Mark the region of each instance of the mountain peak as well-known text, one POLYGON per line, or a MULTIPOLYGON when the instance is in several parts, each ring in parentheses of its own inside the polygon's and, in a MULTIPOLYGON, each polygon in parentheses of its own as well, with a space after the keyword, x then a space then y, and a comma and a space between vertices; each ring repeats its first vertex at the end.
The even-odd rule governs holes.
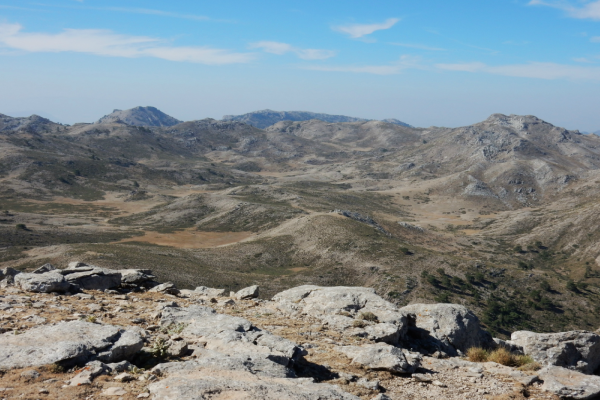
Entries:
POLYGON ((168 115, 154 107, 148 106, 145 107, 139 106, 128 110, 122 110, 116 109, 111 113, 101 118, 96 122, 97 124, 108 123, 123 123, 135 126, 158 126, 167 127, 179 124, 182 122, 168 115))
MULTIPOLYGON (((351 122, 367 122, 372 120, 340 115, 334 115, 304 111, 277 111, 266 109, 239 115, 225 115, 222 120, 238 121, 243 122, 261 129, 264 129, 277 123, 283 121, 306 121, 315 119, 330 123, 351 122)), ((385 122, 403 126, 411 126, 396 119, 388 119, 383 121, 385 122)))

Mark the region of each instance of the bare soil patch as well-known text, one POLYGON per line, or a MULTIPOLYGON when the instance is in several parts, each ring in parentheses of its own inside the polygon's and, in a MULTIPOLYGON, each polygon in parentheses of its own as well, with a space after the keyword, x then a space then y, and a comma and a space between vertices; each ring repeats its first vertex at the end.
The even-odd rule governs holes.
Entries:
POLYGON ((144 236, 125 239, 118 243, 133 242, 143 242, 157 245, 188 249, 199 248, 210 248, 239 242, 252 236, 252 232, 211 232, 197 231, 193 229, 169 233, 161 233, 153 231, 146 232, 144 236))

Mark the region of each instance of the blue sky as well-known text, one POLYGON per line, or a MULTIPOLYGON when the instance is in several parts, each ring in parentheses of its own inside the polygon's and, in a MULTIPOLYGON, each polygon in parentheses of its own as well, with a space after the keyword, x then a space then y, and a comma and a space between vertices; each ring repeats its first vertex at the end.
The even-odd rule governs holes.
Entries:
POLYGON ((266 0, 245 1, 67 0, 0 0, 0 113, 16 116, 38 113, 64 123, 91 122, 117 108, 122 109, 151 104, 179 119, 221 118, 225 114, 237 114, 268 108, 278 110, 304 110, 377 119, 396 118, 417 126, 461 126, 481 121, 493 113, 532 114, 566 128, 593 131, 600 130, 600 0, 486 0, 358 1, 354 0, 304 1, 266 0))

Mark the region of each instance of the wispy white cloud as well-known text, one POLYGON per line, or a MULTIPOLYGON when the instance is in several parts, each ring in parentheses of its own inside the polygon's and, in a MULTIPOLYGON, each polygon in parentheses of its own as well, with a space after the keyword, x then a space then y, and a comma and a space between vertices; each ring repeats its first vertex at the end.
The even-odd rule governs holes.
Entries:
POLYGON ((577 6, 572 4, 571 2, 563 1, 532 0, 527 4, 534 6, 548 6, 566 11, 568 15, 574 18, 600 20, 600 0, 588 1, 584 1, 585 4, 577 6))
POLYGON ((470 72, 475 73, 484 73, 514 77, 531 78, 551 80, 562 79, 577 80, 600 81, 600 67, 585 66, 535 62, 524 64, 520 64, 496 66, 490 66, 486 64, 478 62, 473 63, 451 64, 437 64, 436 67, 441 70, 470 72))
POLYGON ((341 26, 336 26, 332 28, 335 31, 342 33, 347 34, 352 38, 360 38, 367 35, 374 33, 375 31, 391 29, 395 24, 401 20, 394 18, 390 18, 385 21, 381 23, 369 24, 353 24, 341 26))
POLYGON ((365 73, 379 75, 393 75, 398 74, 408 69, 415 68, 423 68, 420 64, 420 59, 419 57, 404 55, 396 62, 386 65, 332 65, 326 66, 318 65, 314 65, 303 67, 305 69, 320 71, 336 72, 365 73))
POLYGON ((596 37, 592 37, 591 36, 590 41, 596 43, 600 43, 600 36, 594 36, 596 37))
POLYGON ((203 21, 210 20, 210 18, 206 16, 198 15, 177 13, 153 9, 137 8, 108 7, 103 10, 111 11, 127 13, 140 14, 160 16, 176 18, 194 20, 199 21, 203 21))
POLYGON ((594 61, 589 59, 589 58, 584 57, 580 57, 578 58, 574 58, 573 61, 580 63, 585 63, 589 64, 590 63, 597 63, 594 61))
POLYGON ((307 60, 314 60, 327 59, 335 56, 337 53, 331 50, 315 49, 304 49, 298 48, 286 43, 270 41, 263 41, 250 44, 250 48, 255 49, 260 49, 268 53, 280 55, 288 53, 295 53, 299 58, 307 60))
POLYGON ((243 63, 251 61, 255 56, 250 53, 240 53, 222 49, 188 46, 180 47, 170 45, 168 41, 152 37, 123 35, 108 30, 78 29, 67 29, 58 34, 42 33, 24 33, 21 24, 0 23, 0 47, 29 52, 69 52, 84 53, 104 56, 134 58, 145 57, 151 57, 174 61, 189 62, 212 65, 243 63))
POLYGON ((446 49, 440 48, 424 45, 419 44, 399 43, 390 43, 391 45, 418 49, 432 51, 446 51, 446 49))

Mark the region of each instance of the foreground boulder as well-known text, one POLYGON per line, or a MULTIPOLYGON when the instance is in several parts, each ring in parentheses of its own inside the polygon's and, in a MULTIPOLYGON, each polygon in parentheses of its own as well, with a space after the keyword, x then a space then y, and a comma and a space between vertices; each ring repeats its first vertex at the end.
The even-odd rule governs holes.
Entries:
POLYGON ((110 363, 129 359, 143 347, 143 339, 137 332, 123 329, 117 326, 96 324, 80 321, 62 322, 55 325, 43 326, 31 329, 21 334, 7 333, 0 335, 0 368, 21 368, 58 363, 64 366, 82 365, 89 361, 94 360, 110 363))
POLYGON ((116 271, 121 274, 121 285, 143 285, 148 282, 156 278, 152 273, 152 271, 147 269, 123 269, 116 271))
POLYGON ((423 347, 442 351, 451 356, 463 355, 470 347, 490 348, 495 346, 492 336, 480 326, 479 320, 475 314, 463 306, 454 304, 414 304, 401 308, 401 311, 411 315, 411 327, 408 332, 412 339, 417 339, 423 347))
POLYGON ((376 295, 374 289, 359 287, 322 287, 310 285, 306 285, 284 291, 272 297, 278 309, 289 314, 303 314, 312 316, 319 319, 331 329, 347 332, 349 327, 357 327, 352 331, 354 335, 369 337, 373 340, 394 344, 404 337, 408 328, 406 315, 395 306, 376 295))
POLYGON ((119 287, 121 283, 121 274, 117 271, 103 268, 79 262, 73 262, 65 269, 57 271, 64 276, 66 280, 76 288, 82 290, 104 290, 113 289, 119 287))
POLYGON ((365 368, 373 370, 382 370, 397 373, 414 373, 420 365, 422 359, 419 354, 401 350, 402 349, 386 344, 378 343, 359 346, 341 346, 336 349, 350 358, 351 358, 353 363, 358 364, 365 368))
POLYGON ((519 346, 523 349, 524 353, 529 355, 536 361, 545 366, 557 366, 575 370, 587 374, 592 374, 597 370, 600 365, 600 336, 594 333, 585 331, 575 331, 555 333, 537 333, 526 331, 517 331, 512 334, 510 343, 519 346))
POLYGON ((71 288, 71 284, 66 280, 62 274, 56 271, 49 271, 51 272, 39 273, 20 273, 14 277, 14 284, 22 289, 26 291, 39 293, 62 292, 66 292, 71 288))
POLYGON ((21 272, 12 268, 8 267, 7 268, 1 269, 0 270, 0 287, 5 287, 14 283, 14 277, 17 275, 21 273, 21 272))
POLYGON ((259 296, 259 286, 257 285, 252 285, 254 286, 247 287, 235 293, 234 297, 239 300, 247 299, 256 298, 259 296))
POLYGON ((52 265, 53 264, 47 263, 38 268, 31 273, 38 274, 42 274, 48 272, 55 271, 57 268, 52 265))
POLYGON ((253 326, 251 322, 243 318, 216 313, 212 308, 201 306, 192 306, 185 308, 173 307, 165 308, 162 312, 161 325, 168 328, 172 326, 179 327, 181 337, 193 342, 202 337, 206 349, 220 352, 227 355, 245 354, 260 354, 269 359, 284 366, 290 366, 301 356, 305 354, 304 350, 295 343, 253 326))
POLYGON ((149 385, 148 388, 154 400, 170 400, 174 399, 201 400, 210 398, 219 399, 305 400, 360 400, 356 396, 343 392, 336 386, 318 383, 313 383, 311 379, 291 379, 266 377, 244 371, 237 371, 225 370, 218 368, 199 368, 183 369, 169 373, 166 378, 149 385))
POLYGON ((195 294, 202 296, 211 297, 221 297, 225 296, 225 289, 221 289, 209 288, 205 286, 200 286, 195 288, 194 293, 195 294))
POLYGON ((537 372, 543 383, 542 389, 558 396, 563 399, 575 399, 579 400, 600 398, 600 377, 583 374, 575 371, 560 367, 552 366, 548 366, 537 372))

